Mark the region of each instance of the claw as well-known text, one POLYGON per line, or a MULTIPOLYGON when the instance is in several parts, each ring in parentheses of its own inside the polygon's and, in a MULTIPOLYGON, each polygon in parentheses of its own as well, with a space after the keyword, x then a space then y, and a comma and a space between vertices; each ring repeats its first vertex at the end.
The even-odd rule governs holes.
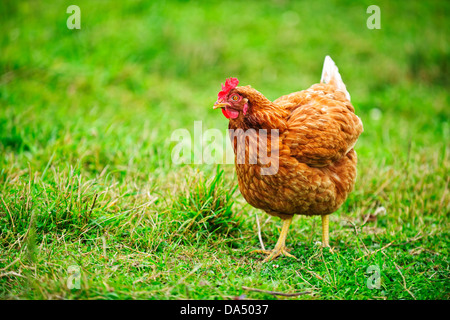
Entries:
POLYGON ((298 258, 288 252, 288 250, 285 246, 277 248, 276 246, 273 250, 254 250, 250 253, 262 253, 268 255, 263 261, 263 263, 274 260, 276 258, 281 255, 283 255, 294 258, 297 260, 298 260, 298 258))
POLYGON ((332 247, 328 245, 329 246, 324 246, 321 248, 325 249, 323 248, 328 248, 330 253, 333 254, 334 254, 334 251, 332 247))
POLYGON ((280 236, 275 247, 272 251, 268 250, 255 250, 251 252, 255 252, 262 253, 269 255, 263 260, 263 262, 267 262, 272 260, 276 258, 281 255, 292 257, 296 259, 298 259, 296 257, 288 253, 288 250, 285 245, 285 242, 289 226, 292 220, 292 217, 289 218, 284 220, 283 223, 282 230, 280 234, 280 236))

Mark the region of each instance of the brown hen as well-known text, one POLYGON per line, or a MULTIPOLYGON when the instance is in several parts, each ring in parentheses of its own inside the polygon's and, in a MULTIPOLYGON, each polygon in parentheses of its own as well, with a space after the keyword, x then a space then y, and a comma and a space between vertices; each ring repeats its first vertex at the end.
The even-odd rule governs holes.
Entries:
POLYGON ((344 202, 355 185, 357 156, 353 148, 363 129, 362 122, 355 114, 349 95, 333 60, 327 55, 324 64, 321 81, 306 90, 292 93, 281 97, 272 102, 250 86, 237 87, 238 80, 234 78, 227 79, 213 108, 221 108, 223 113, 229 120, 229 128, 235 155, 235 164, 240 192, 249 204, 284 220, 282 229, 278 242, 272 251, 259 251, 268 254, 264 261, 272 260, 281 254, 292 256, 287 251, 285 244, 287 232, 294 214, 309 215, 320 215, 322 219, 322 245, 329 248, 328 226, 329 222, 328 215, 336 211, 344 202))

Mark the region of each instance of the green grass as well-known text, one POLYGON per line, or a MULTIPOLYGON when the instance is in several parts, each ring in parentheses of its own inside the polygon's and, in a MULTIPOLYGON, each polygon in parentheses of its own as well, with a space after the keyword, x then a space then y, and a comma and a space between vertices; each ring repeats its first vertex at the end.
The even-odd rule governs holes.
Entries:
POLYGON ((449 240, 450 113, 449 102, 449 3, 444 1, 377 1, 381 9, 381 30, 368 30, 366 25, 368 1, 312 1, 149 2, 127 1, 123 3, 81 0, 75 3, 81 8, 81 30, 66 29, 66 9, 72 2, 3 1, 0 10, 0 299, 234 299, 449 299, 450 279, 448 252, 449 240), (193 132, 194 121, 202 121, 204 130, 216 127, 225 133, 227 124, 222 114, 211 109, 224 78, 237 76, 243 85, 250 84, 271 99, 308 87, 319 80, 323 59, 327 53, 336 61, 365 129, 356 146, 359 158, 357 187, 340 210, 331 216, 330 233, 334 254, 316 244, 321 238, 320 218, 295 217, 286 243, 298 260, 283 257, 263 265, 262 256, 250 252, 260 248, 256 216, 260 219, 261 237, 267 249, 274 246, 282 223, 247 205, 237 188, 233 165, 173 165, 171 133, 181 127, 193 132), (69 265, 81 269, 80 289, 68 289, 69 265), (368 289, 374 265, 380 268, 381 288, 368 289), (286 293, 311 292, 291 297, 275 295, 270 291, 286 293))

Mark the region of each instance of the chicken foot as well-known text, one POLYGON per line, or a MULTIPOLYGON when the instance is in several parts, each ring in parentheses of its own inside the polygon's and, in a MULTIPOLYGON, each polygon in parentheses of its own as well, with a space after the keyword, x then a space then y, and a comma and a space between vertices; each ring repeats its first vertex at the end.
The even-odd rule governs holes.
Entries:
POLYGON ((291 257, 297 259, 296 257, 289 253, 288 254, 288 249, 286 248, 285 243, 289 227, 292 220, 292 217, 287 219, 283 220, 283 224, 281 232, 278 240, 273 250, 255 250, 251 252, 254 253, 263 253, 268 255, 263 261, 263 262, 267 262, 272 260, 276 258, 281 255, 283 255, 291 257))
POLYGON ((330 252, 333 253, 333 251, 329 244, 329 215, 323 215, 321 216, 322 220, 322 247, 326 248, 330 248, 330 252))

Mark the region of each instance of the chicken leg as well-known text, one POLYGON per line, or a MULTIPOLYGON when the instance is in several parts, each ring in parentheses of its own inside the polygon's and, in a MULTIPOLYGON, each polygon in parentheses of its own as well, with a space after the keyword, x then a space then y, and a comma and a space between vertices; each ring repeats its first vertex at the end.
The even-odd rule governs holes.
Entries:
POLYGON ((255 250, 251 252, 254 252, 268 254, 268 255, 263 261, 263 262, 267 262, 272 260, 276 258, 281 255, 285 255, 297 259, 296 257, 291 254, 288 253, 288 249, 286 248, 285 243, 289 227, 292 220, 292 216, 290 218, 283 220, 283 224, 281 232, 278 240, 273 250, 255 250))
POLYGON ((333 253, 333 251, 329 244, 329 215, 323 215, 321 216, 322 220, 322 247, 326 247, 330 248, 331 253, 333 253))

